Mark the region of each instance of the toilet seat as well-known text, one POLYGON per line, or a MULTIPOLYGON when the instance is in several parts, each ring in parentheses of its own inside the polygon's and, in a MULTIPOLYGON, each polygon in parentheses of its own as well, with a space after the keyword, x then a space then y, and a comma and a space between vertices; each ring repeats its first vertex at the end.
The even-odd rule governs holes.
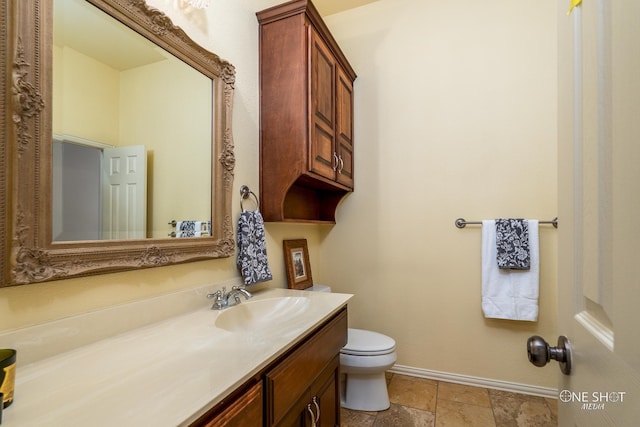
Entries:
POLYGON ((384 355, 392 353, 395 351, 395 340, 383 334, 372 331, 350 328, 348 330, 348 343, 340 350, 341 354, 360 356, 373 356, 384 355))

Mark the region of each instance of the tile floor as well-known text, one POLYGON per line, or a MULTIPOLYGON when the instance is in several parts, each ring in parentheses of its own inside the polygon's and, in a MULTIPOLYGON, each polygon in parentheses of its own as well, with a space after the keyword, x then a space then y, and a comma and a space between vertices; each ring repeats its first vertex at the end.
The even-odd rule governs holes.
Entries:
POLYGON ((475 387, 388 373, 387 378, 391 406, 388 410, 379 412, 365 412, 342 409, 341 427, 526 427, 557 427, 557 400, 490 389, 475 387))

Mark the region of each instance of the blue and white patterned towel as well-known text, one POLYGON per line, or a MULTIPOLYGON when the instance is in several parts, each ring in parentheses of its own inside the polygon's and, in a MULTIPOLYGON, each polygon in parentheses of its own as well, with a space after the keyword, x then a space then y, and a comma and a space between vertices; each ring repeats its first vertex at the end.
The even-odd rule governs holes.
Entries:
POLYGON ((530 266, 529 234, 528 221, 524 219, 495 219, 496 233, 497 263, 499 269, 509 269, 528 270, 530 266))
POLYGON ((264 222, 262 216, 258 210, 253 211, 242 211, 238 223, 238 248, 237 265, 243 278, 245 286, 264 281, 272 280, 272 274, 269 268, 267 259, 264 222))
POLYGON ((189 220, 184 220, 182 221, 178 221, 176 224, 176 229, 177 231, 186 232, 191 232, 200 231, 201 227, 201 221, 189 220))

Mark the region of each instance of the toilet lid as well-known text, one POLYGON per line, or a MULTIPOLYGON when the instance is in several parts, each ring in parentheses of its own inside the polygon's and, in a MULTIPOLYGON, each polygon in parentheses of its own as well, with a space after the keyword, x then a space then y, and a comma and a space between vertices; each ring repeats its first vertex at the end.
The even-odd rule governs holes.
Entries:
POLYGON ((348 341, 341 351, 342 354, 361 355, 380 355, 392 353, 395 349, 395 340, 383 334, 372 331, 350 328, 348 330, 348 341))

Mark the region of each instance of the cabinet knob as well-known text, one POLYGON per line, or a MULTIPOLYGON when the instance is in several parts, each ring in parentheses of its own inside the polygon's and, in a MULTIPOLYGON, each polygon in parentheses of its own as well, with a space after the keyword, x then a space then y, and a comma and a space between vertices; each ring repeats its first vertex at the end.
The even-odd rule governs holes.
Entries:
POLYGON ((333 156, 334 160, 333 171, 336 171, 338 167, 339 161, 336 151, 335 153, 334 151, 333 156))

